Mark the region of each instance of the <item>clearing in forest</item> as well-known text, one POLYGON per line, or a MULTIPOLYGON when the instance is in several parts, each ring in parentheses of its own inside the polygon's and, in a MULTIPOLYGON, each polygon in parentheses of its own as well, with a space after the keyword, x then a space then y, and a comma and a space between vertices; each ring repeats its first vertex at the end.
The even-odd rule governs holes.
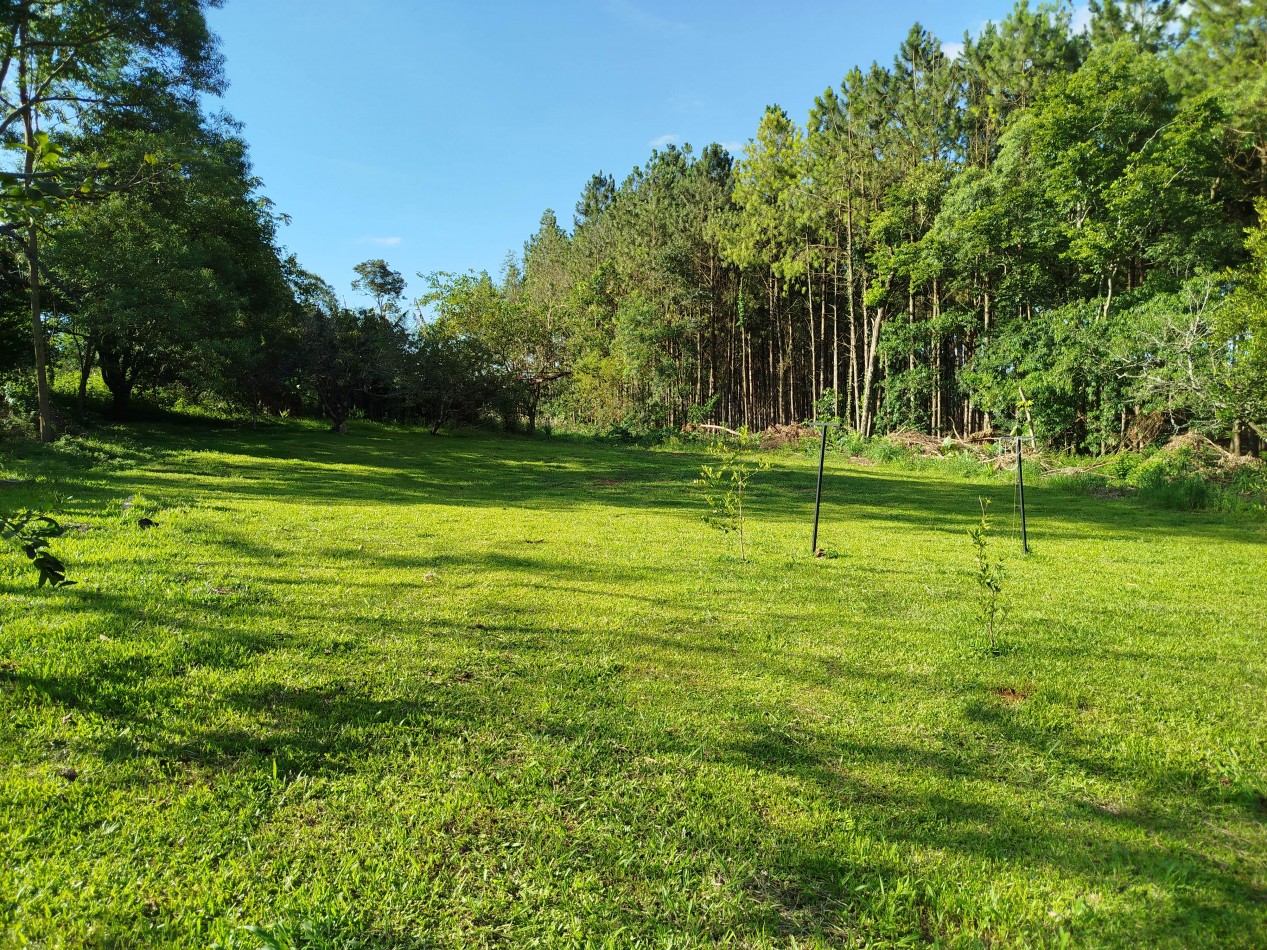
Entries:
POLYGON ((1010 535, 1010 485, 828 460, 821 560, 807 554, 815 458, 786 452, 752 482, 747 564, 706 524, 693 486, 703 455, 610 446, 591 441, 424 434, 358 424, 347 438, 294 422, 259 431, 148 427, 27 452, 4 463, 0 510, 50 505, 70 530, 56 544, 78 586, 40 591, 19 561, 0 565, 0 941, 11 946, 433 947, 488 944, 745 945, 1037 944, 1262 947, 1267 941, 1267 691, 1264 524, 1235 517, 1165 512, 1032 486, 1029 559, 1010 535), (992 546, 1005 560, 1001 652, 984 650, 969 537, 980 494, 994 499, 992 546))

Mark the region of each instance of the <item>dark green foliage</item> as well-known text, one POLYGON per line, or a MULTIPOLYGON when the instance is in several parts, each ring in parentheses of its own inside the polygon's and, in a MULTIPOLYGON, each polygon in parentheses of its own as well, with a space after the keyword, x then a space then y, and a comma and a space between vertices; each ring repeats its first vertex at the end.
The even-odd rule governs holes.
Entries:
MULTIPOLYGON (((411 311, 404 277, 381 258, 357 264, 355 286, 373 297, 374 307, 356 311, 296 285, 294 261, 279 261, 275 224, 233 123, 206 118, 195 95, 219 84, 214 46, 195 0, 159 5, 121 1, 72 11, 114 33, 72 84, 75 96, 100 88, 58 137, 32 133, 21 154, 58 185, 35 201, 36 179, 12 172, 10 204, 37 224, 46 275, 36 366, 78 373, 82 414, 89 380, 99 371, 122 415, 135 391, 162 390, 255 413, 321 411, 341 430, 352 416, 442 424, 496 415, 511 430, 559 420, 601 431, 657 432, 703 420, 756 430, 811 418, 837 419, 864 438, 903 429, 957 437, 1014 428, 1023 393, 1026 427, 1050 448, 1104 454, 1192 429, 1243 453, 1260 450, 1267 427, 1263 255, 1254 204, 1267 193, 1267 128, 1260 75, 1267 67, 1267 5, 1262 1, 1096 0, 1088 29, 1075 36, 1068 3, 1019 3, 1005 19, 987 24, 952 59, 930 31, 915 23, 889 62, 854 68, 815 98, 804 125, 778 104, 768 107, 740 155, 668 145, 621 178, 600 171, 584 184, 568 232, 551 210, 501 273, 433 274, 411 311), (134 7, 154 17, 151 32, 118 19, 134 7)), ((8 295, 0 288, 0 342, 19 344, 31 255, 13 243, 8 295)), ((17 2, 9 25, 49 24, 44 5, 17 2)))
POLYGON ((469 337, 452 335, 435 326, 426 326, 419 332, 412 345, 406 395, 409 412, 429 426, 433 434, 448 423, 477 423, 486 411, 505 408, 504 399, 518 400, 522 396, 493 367, 491 355, 479 340, 469 337))
POLYGON ((1216 446, 1198 437, 1187 437, 1178 444, 1158 452, 1132 466, 1125 477, 1127 483, 1137 489, 1142 499, 1160 507, 1181 510, 1204 510, 1233 512, 1267 508, 1267 466, 1254 460, 1229 456, 1216 446))
POLYGON ((936 38, 916 24, 889 65, 856 70, 818 97, 803 129, 782 107, 769 106, 737 164, 717 148, 660 150, 616 188, 608 176, 594 175, 578 203, 575 234, 528 242, 523 299, 534 313, 548 314, 554 348, 572 372, 556 399, 557 409, 581 423, 649 428, 686 423, 707 403, 716 422, 759 427, 821 415, 839 418, 865 436, 901 428, 960 435, 1010 425, 1022 390, 1029 403, 1027 422, 1044 442, 1079 451, 1112 452, 1150 413, 1164 412, 1170 432, 1196 427, 1231 441, 1263 424, 1263 409, 1244 399, 1216 411, 1210 398, 1160 400, 1150 377, 1177 378, 1193 366, 1174 329, 1190 312, 1193 287, 1208 286, 1199 328, 1210 343, 1193 385, 1212 393, 1238 371, 1240 392, 1251 392, 1260 373, 1243 371, 1262 333, 1231 320, 1230 300, 1245 258, 1256 143, 1244 103, 1256 93, 1242 81, 1262 56, 1259 5, 1097 2, 1089 33, 1073 35, 1067 5, 1024 5, 965 41, 962 56, 950 61, 936 38), (1227 55, 1242 65, 1233 70, 1208 65, 1227 55), (1214 358, 1219 339, 1236 341, 1222 359, 1214 358))
POLYGON ((15 547, 28 559, 39 575, 38 586, 64 587, 76 583, 67 579, 65 565, 52 552, 49 545, 49 539, 59 537, 63 532, 61 525, 50 517, 26 511, 14 516, 0 517, 0 537, 15 547))
POLYGON ((374 298, 376 308, 381 315, 398 314, 399 304, 407 285, 402 275, 398 272, 391 269, 384 259, 374 259, 355 265, 354 270, 358 275, 352 284, 353 288, 367 293, 374 298))
MULTIPOLYGON (((0 7, 0 91, 0 140, 21 157, 0 174, 0 232, 18 257, 16 268, 26 282, 40 438, 50 442, 57 434, 50 396, 51 363, 43 293, 48 274, 42 251, 47 233, 58 230, 58 216, 102 193, 116 193, 139 183, 145 175, 67 153, 67 142, 85 132, 102 114, 145 110, 156 101, 184 103, 188 111, 201 94, 219 89, 220 61, 205 19, 206 8, 218 5, 216 0, 103 0, 51 3, 34 0, 11 0, 0 7)), ((145 153, 142 168, 157 167, 157 156, 145 153)))

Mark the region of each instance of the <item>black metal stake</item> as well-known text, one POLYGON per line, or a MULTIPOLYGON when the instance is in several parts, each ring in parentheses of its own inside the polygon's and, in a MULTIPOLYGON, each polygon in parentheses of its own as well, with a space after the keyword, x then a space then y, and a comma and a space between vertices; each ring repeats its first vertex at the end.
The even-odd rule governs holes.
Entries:
POLYGON ((828 428, 828 424, 823 423, 820 450, 814 519, 812 543, 811 548, 812 553, 817 554, 818 549, 817 542, 821 504, 826 445, 828 428))
POLYGON ((1017 436, 1016 443, 1017 482, 1019 499, 1021 528, 1023 551, 1025 555, 1029 553, 1027 538, 1025 503, 1023 473, 1022 438, 1017 436))

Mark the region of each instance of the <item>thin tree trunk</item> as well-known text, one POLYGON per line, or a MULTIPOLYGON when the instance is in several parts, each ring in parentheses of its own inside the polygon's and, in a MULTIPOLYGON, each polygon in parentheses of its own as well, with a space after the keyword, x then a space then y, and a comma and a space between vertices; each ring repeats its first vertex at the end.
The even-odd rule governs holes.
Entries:
POLYGON ((810 400, 810 412, 811 418, 816 418, 816 408, 814 404, 818 394, 816 390, 817 386, 818 372, 817 348, 815 338, 813 285, 812 280, 812 268, 809 258, 809 251, 807 246, 806 257, 807 270, 806 274, 807 296, 807 313, 809 336, 810 360, 810 383, 811 387, 810 400))
POLYGON ((885 310, 881 307, 876 309, 871 328, 863 386, 862 401, 863 406, 861 432, 865 436, 873 435, 874 415, 872 411, 873 399, 873 389, 876 373, 878 350, 878 342, 885 310))
MULTIPOLYGON (((39 437, 41 441, 52 442, 55 435, 47 372, 48 358, 47 345, 42 318, 41 291, 39 267, 39 241, 37 227, 33 217, 27 225, 26 250, 30 296, 30 311, 35 368, 39 418, 39 437)), ((32 182, 35 169, 35 133, 33 107, 29 101, 27 27, 24 9, 19 31, 19 93, 23 124, 25 152, 24 169, 27 183, 32 182)))
POLYGON ((30 311, 33 341, 39 417, 39 437, 41 441, 50 442, 54 440, 55 434, 47 374, 47 342, 42 321, 41 302, 41 290, 39 274, 39 246, 36 225, 32 223, 28 226, 27 253, 29 268, 30 300, 30 311))
POLYGON ((86 413, 87 389, 89 379, 91 375, 95 360, 95 347, 89 342, 85 342, 85 352, 80 364, 80 373, 77 394, 77 410, 81 419, 86 413))
POLYGON ((847 212, 846 257, 846 274, 850 340, 849 344, 850 366, 850 403, 852 407, 854 429, 861 431, 861 414, 859 393, 857 316, 855 308, 854 288, 855 284, 853 229, 853 208, 851 199, 847 212))

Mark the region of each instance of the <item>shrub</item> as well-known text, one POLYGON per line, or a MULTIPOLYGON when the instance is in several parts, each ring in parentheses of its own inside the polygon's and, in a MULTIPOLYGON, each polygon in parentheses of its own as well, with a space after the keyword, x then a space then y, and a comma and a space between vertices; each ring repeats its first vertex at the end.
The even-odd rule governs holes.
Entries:
POLYGON ((1140 453, 1127 451, 1115 455, 1110 464, 1104 469, 1105 473, 1115 478, 1124 479, 1129 479, 1134 473, 1146 460, 1146 456, 1140 453))
POLYGON ((837 428, 829 431, 829 443, 833 449, 845 455, 854 456, 864 455, 868 445, 868 440, 855 430, 847 428, 837 428))
POLYGON ((1231 512, 1259 509, 1267 506, 1267 469, 1260 461, 1228 455, 1212 443, 1195 437, 1157 452, 1134 467, 1125 481, 1138 489, 1141 498, 1158 506, 1181 510, 1209 510, 1231 512))
POLYGON ((1073 473, 1047 476, 1043 481, 1045 486, 1077 494, 1089 495, 1103 489, 1106 485, 1106 479, 1092 472, 1073 473))
POLYGON ((914 454, 905 447, 885 438, 872 439, 866 446, 862 454, 880 463, 887 463, 908 462, 912 460, 914 454))

